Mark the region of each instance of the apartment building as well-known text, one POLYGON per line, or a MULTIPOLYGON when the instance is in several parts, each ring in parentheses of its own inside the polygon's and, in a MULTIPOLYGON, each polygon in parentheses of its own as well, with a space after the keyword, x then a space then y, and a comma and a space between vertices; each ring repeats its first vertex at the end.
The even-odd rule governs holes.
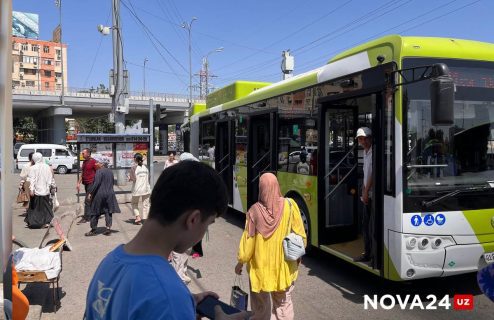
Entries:
POLYGON ((62 60, 63 62, 63 79, 65 88, 68 88, 67 65, 67 45, 63 43, 61 48, 60 43, 40 40, 16 37, 12 37, 12 54, 13 58, 12 71, 12 83, 13 89, 23 89, 45 91, 60 91, 62 88, 62 60))

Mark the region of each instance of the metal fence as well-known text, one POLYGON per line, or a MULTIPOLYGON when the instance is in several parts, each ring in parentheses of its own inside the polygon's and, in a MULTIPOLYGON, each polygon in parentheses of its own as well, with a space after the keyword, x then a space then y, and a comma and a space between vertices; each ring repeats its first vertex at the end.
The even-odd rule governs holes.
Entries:
MULTIPOLYGON (((156 102, 165 102, 188 103, 189 95, 152 92, 147 92, 145 96, 142 92, 130 91, 128 98, 135 101, 147 101, 152 98, 156 102)), ((109 94, 93 88, 65 88, 65 96, 68 97, 99 98, 107 99, 111 98, 109 94)), ((25 95, 52 96, 61 96, 61 90, 48 91, 23 88, 25 89, 14 88, 16 89, 12 89, 12 94, 25 95)), ((204 103, 205 101, 197 96, 192 98, 194 103, 204 103)))

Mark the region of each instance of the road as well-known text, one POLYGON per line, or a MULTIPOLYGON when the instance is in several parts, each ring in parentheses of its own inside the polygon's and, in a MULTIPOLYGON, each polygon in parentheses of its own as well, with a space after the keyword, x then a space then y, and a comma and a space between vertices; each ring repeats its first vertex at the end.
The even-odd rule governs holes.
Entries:
MULTIPOLYGON (((479 291, 474 274, 402 283, 389 282, 322 252, 315 251, 303 259, 293 295, 296 319, 444 319, 492 319, 494 305, 479 291), (407 295, 419 295, 424 307, 429 303, 428 295, 434 294, 439 300, 446 295, 463 294, 474 294, 475 303, 473 311, 435 310, 420 310, 416 307, 410 311, 411 304, 407 305, 408 310, 400 310, 398 303, 392 310, 364 310, 364 298, 366 294, 381 297, 388 294, 397 295, 404 299, 407 295)), ((105 255, 119 244, 129 241, 136 233, 140 227, 132 224, 130 204, 123 199, 120 204, 123 213, 114 215, 114 233, 109 237, 101 235, 88 238, 83 235, 89 230, 89 225, 73 225, 69 237, 75 250, 63 252, 63 270, 61 278, 62 295, 61 306, 55 315, 52 311, 50 291, 46 288, 22 287, 32 304, 42 305, 43 311, 41 319, 81 319, 84 311, 87 286, 98 264, 105 255)), ((223 301, 229 302, 231 288, 235 278, 236 251, 244 223, 244 216, 230 211, 209 227, 209 238, 204 240, 204 258, 189 260, 189 271, 192 281, 189 286, 192 292, 207 290, 217 291, 223 301)), ((43 231, 26 229, 19 214, 23 211, 15 205, 13 224, 14 233, 33 246, 41 239, 43 231)), ((75 210, 77 205, 70 203, 73 198, 76 175, 55 175, 61 190, 59 197, 67 200, 61 210, 75 210)), ((154 169, 159 174, 162 168, 162 163, 157 163, 154 169)), ((246 288, 248 281, 244 271, 242 282, 246 288)), ((103 227, 103 219, 99 224, 103 227)))

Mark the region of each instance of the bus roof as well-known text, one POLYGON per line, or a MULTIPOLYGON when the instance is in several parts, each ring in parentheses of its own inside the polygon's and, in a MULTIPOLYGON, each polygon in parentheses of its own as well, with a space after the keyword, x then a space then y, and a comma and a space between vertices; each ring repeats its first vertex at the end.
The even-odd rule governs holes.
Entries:
POLYGON ((233 108, 273 97, 343 76, 370 68, 379 64, 377 58, 380 54, 385 57, 384 62, 395 61, 401 68, 401 59, 405 57, 421 57, 452 58, 487 61, 494 61, 494 44, 470 40, 432 37, 404 37, 397 35, 388 35, 352 48, 335 56, 324 66, 267 86, 251 92, 246 96, 233 100, 212 105, 208 105, 208 109, 190 118, 192 122, 197 121, 202 116, 233 108))

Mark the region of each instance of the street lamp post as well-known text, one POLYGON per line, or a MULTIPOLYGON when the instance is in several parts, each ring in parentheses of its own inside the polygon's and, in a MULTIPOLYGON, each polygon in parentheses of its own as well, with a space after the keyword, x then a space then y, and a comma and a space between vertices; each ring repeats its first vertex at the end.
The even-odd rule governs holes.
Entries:
POLYGON ((146 94, 146 64, 148 61, 148 59, 146 58, 144 59, 143 68, 143 98, 146 94))
MULTIPOLYGON (((192 23, 198 18, 194 17, 193 17, 189 23, 185 22, 182 23, 181 27, 187 30, 188 32, 188 43, 189 65, 189 104, 188 108, 185 113, 185 116, 184 123, 188 121, 190 112, 192 111, 192 60, 191 53, 192 55, 191 37, 191 33, 192 23)), ((184 151, 189 151, 189 147, 187 141, 184 141, 184 151)))
POLYGON ((210 54, 217 52, 221 52, 225 49, 222 47, 220 47, 216 49, 211 51, 205 55, 204 59, 205 75, 205 95, 207 96, 209 92, 209 81, 208 81, 210 76, 209 73, 209 65, 208 58, 210 54))

